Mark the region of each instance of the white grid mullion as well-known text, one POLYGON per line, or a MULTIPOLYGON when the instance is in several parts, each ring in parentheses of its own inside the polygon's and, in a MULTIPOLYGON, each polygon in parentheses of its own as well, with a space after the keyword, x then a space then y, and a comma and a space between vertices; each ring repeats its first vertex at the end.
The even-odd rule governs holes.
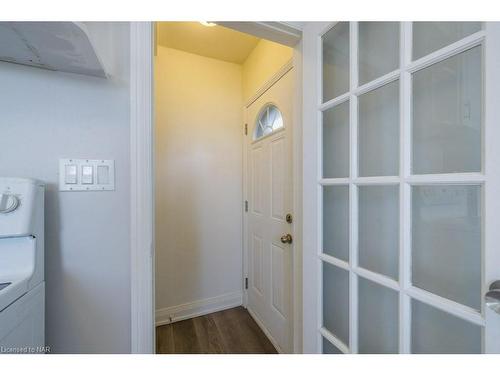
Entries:
POLYGON ((358 223, 358 209, 357 207, 358 193, 356 185, 351 183, 349 186, 349 204, 350 208, 349 229, 349 295, 349 317, 350 347, 351 353, 358 353, 358 298, 357 275, 353 270, 357 265, 358 261, 357 257, 358 223))
POLYGON ((319 255, 319 257, 322 261, 330 264, 347 271, 350 271, 350 267, 349 263, 345 261, 324 253, 323 253, 319 255))
POLYGON ((353 93, 359 96, 363 94, 367 93, 383 86, 395 81, 399 79, 399 76, 401 72, 401 69, 397 69, 359 87, 354 89, 353 93))
POLYGON ((320 179, 319 184, 323 186, 338 185, 347 185, 350 183, 351 179, 346 177, 347 178, 324 178, 320 179))
POLYGON ((481 30, 447 46, 431 53, 415 61, 411 61, 405 64, 405 70, 411 73, 418 71, 457 55, 465 51, 483 43, 486 34, 484 30, 481 30))
POLYGON ((485 182, 485 176, 480 173, 447 173, 445 174, 414 175, 406 178, 406 182, 412 185, 445 184, 458 184, 479 185, 485 182))
POLYGON ((358 22, 350 22, 350 107, 350 145, 349 149, 350 153, 350 169, 349 200, 349 263, 350 267, 349 278, 349 345, 351 353, 358 353, 358 296, 357 275, 353 272, 353 268, 357 266, 357 229, 358 225, 357 192, 357 187, 352 182, 358 175, 358 153, 357 149, 358 143, 358 108, 357 97, 353 94, 358 85, 358 22))
POLYGON ((349 22, 350 30, 349 28, 350 39, 350 91, 353 92, 358 86, 358 22, 349 22))
MULTIPOLYGON (((318 206, 317 219, 318 225, 317 236, 317 240, 318 248, 316 249, 317 253, 317 273, 319 276, 317 280, 317 289, 318 287, 317 300, 318 305, 317 314, 317 329, 320 330, 323 325, 323 261, 321 258, 323 250, 323 235, 322 237, 323 229, 323 187, 319 185, 317 186, 318 192, 318 200, 317 204, 318 206)), ((322 348, 321 335, 317 335, 317 342, 318 348, 322 348)))
MULTIPOLYGON (((317 129, 317 168, 316 175, 320 179, 323 175, 323 113, 320 108, 323 101, 323 61, 322 34, 316 40, 316 44, 317 57, 316 66, 318 83, 316 89, 317 105, 318 111, 316 117, 317 121, 316 125, 317 129)), ((316 250, 318 256, 316 265, 318 277, 316 281, 318 294, 316 295, 317 307, 317 333, 322 328, 323 322, 323 263, 319 256, 322 252, 323 246, 323 187, 318 184, 317 189, 317 234, 316 232, 318 248, 316 250)), ((316 348, 322 348, 322 343, 321 334, 316 334, 316 348)))
POLYGON ((348 92, 344 94, 343 94, 328 101, 319 105, 319 110, 324 111, 343 103, 349 100, 351 94, 352 93, 348 92))
POLYGON ((353 268, 353 272, 362 277, 368 280, 385 287, 399 292, 400 288, 399 283, 391 278, 364 268, 358 267, 353 268))
MULTIPOLYGON (((409 286, 411 269, 410 254, 410 243, 411 239, 410 234, 410 209, 411 205, 410 188, 405 182, 406 177, 410 175, 411 171, 411 74, 402 69, 400 77, 400 187, 399 191, 400 197, 400 219, 399 278, 400 282, 399 305, 399 353, 409 353, 411 344, 411 317, 410 300, 404 291, 409 286)), ((412 22, 404 22, 401 24, 400 37, 400 49, 401 53, 400 58, 401 67, 405 67, 411 62, 412 38, 412 22)))
POLYGON ((339 339, 326 329, 322 327, 322 328, 319 329, 320 334, 319 337, 323 337, 339 349, 342 353, 346 354, 350 354, 351 352, 349 348, 339 339))
POLYGON ((414 286, 411 286, 404 292, 409 296, 414 299, 440 310, 444 311, 449 314, 453 315, 464 320, 480 326, 485 326, 485 320, 481 313, 472 308, 424 290, 414 286))

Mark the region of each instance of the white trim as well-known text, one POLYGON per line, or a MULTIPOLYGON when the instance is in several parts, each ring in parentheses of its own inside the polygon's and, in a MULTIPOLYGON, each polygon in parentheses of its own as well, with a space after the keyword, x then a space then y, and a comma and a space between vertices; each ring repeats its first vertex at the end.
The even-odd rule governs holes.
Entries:
POLYGON ((130 178, 131 210, 130 236, 131 248, 131 353, 154 353, 154 277, 153 262, 154 246, 153 165, 152 157, 153 153, 153 60, 153 35, 151 22, 130 22, 130 152, 131 174, 130 178))
MULTIPOLYGON (((261 86, 251 98, 246 101, 244 107, 247 108, 253 103, 268 90, 278 81, 289 71, 294 67, 294 57, 286 63, 266 82, 261 86)), ((259 140, 261 139, 263 138, 259 138, 259 140)))
POLYGON ((302 287, 303 315, 303 353, 317 353, 321 345, 320 335, 317 334, 321 320, 321 310, 318 308, 321 304, 321 275, 321 264, 318 260, 319 237, 320 216, 317 210, 321 201, 321 189, 317 183, 317 178, 320 173, 321 169, 318 145, 321 135, 320 122, 321 118, 320 113, 317 109, 321 95, 321 89, 318 85, 321 74, 321 38, 318 33, 326 30, 330 23, 315 23, 304 24, 302 45, 304 58, 303 63, 302 86, 303 91, 302 142, 302 194, 303 198, 302 209, 302 236, 303 256, 302 260, 303 274, 302 287))
POLYGON ((231 29, 256 36, 256 37, 266 39, 274 42, 292 47, 294 47, 300 42, 302 33, 296 26, 286 22, 237 22, 231 21, 229 22, 216 22, 218 24, 231 29))
POLYGON ((243 294, 240 290, 240 292, 229 293, 205 299, 156 310, 156 326, 167 324, 200 316, 240 306, 243 304, 243 294))
MULTIPOLYGON (((483 256, 486 262, 484 262, 483 295, 489 288, 490 283, 500 279, 500 249, 498 245, 500 241, 500 233, 498 229, 500 218, 500 201, 498 193, 500 189, 500 181, 498 171, 500 163, 500 155, 498 144, 500 137, 500 129, 498 125, 500 121, 500 67, 500 51, 498 47, 500 43, 500 22, 487 22, 484 27, 487 33, 484 56, 484 65, 485 73, 483 77, 485 98, 484 105, 485 115, 484 122, 485 126, 484 143, 484 169, 488 181, 485 185, 483 192, 484 196, 482 209, 484 210, 483 228, 483 256)), ((483 306, 485 319, 487 323, 485 331, 484 349, 485 353, 500 353, 500 315, 483 306)))
POLYGON ((292 290, 292 312, 293 324, 292 328, 293 338, 293 349, 294 353, 298 354, 302 353, 302 327, 303 323, 302 316, 302 277, 303 273, 302 262, 302 173, 302 109, 302 40, 295 47, 293 52, 294 78, 294 91, 292 140, 292 178, 293 194, 292 199, 294 219, 292 225, 292 229, 295 241, 294 241, 292 261, 293 265, 292 274, 292 281, 293 285, 292 290))

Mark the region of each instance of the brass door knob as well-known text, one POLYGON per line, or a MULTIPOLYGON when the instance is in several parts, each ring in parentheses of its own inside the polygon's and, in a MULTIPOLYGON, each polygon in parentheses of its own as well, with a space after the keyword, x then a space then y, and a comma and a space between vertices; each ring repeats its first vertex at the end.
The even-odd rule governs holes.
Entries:
POLYGON ((285 244, 291 244, 292 242, 292 238, 291 234, 286 234, 281 237, 281 242, 285 244))

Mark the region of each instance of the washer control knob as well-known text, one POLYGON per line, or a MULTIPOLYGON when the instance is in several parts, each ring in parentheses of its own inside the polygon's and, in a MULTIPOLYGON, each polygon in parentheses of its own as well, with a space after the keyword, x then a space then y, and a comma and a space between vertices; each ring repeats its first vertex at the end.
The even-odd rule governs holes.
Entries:
POLYGON ((0 197, 0 214, 4 214, 12 212, 16 210, 19 206, 20 201, 18 197, 10 194, 1 194, 0 197))

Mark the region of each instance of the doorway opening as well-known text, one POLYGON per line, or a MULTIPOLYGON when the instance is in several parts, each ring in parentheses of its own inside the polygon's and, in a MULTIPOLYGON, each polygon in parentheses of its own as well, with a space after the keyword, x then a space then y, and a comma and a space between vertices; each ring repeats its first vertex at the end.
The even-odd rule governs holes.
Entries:
POLYGON ((294 138, 298 112, 294 104, 297 88, 294 67, 294 50, 287 46, 219 25, 194 22, 161 22, 156 24, 154 68, 155 99, 154 155, 155 173, 155 312, 157 353, 293 353, 297 344, 297 302, 293 296, 299 294, 293 270, 297 267, 298 247, 294 245, 300 215, 294 199, 294 138))

